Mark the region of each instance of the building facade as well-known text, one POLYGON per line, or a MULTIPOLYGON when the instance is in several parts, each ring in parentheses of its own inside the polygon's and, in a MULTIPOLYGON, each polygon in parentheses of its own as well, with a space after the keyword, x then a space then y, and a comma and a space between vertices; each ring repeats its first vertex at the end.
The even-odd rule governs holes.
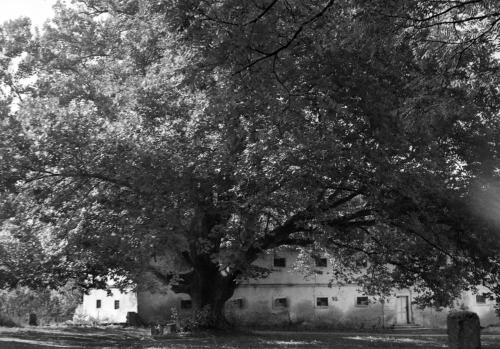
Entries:
MULTIPOLYGON (((233 296, 226 304, 226 313, 228 320, 241 326, 258 327, 273 327, 300 326, 307 328, 374 328, 415 325, 426 327, 446 327, 446 319, 449 309, 439 311, 431 308, 420 309, 413 302, 415 294, 410 290, 394 290, 391 295, 383 300, 373 296, 363 294, 358 285, 334 283, 329 258, 316 258, 310 272, 304 273, 296 268, 299 253, 291 249, 265 254, 256 261, 255 265, 272 270, 266 278, 244 280, 235 291, 233 296)), ((86 296, 79 312, 96 318, 101 322, 105 319, 125 319, 127 311, 137 311, 140 317, 148 323, 167 321, 171 318, 173 310, 181 316, 189 316, 192 305, 188 294, 176 294, 166 288, 157 287, 155 292, 146 291, 124 294, 120 301, 123 306, 119 316, 111 300, 106 300, 107 307, 102 302, 100 312, 96 309, 98 298, 104 303, 106 291, 94 291, 86 296), (105 315, 105 310, 111 313, 105 315)), ((483 327, 500 323, 494 311, 495 301, 478 294, 464 293, 462 299, 457 303, 457 307, 465 308, 478 313, 483 327)))
POLYGON ((88 294, 84 295, 82 303, 75 309, 74 321, 104 323, 125 323, 127 320, 127 312, 137 312, 137 296, 135 292, 122 292, 118 289, 112 288, 109 292, 102 290, 91 290, 88 294))

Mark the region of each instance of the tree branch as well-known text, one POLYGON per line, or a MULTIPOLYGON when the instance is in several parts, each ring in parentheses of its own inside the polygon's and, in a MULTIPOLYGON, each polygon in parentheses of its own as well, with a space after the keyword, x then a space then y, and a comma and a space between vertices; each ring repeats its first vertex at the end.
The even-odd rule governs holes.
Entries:
POLYGON ((344 226, 348 225, 350 221, 353 221, 358 223, 365 222, 370 223, 370 224, 374 222, 374 220, 359 221, 355 221, 356 219, 365 217, 370 216, 373 214, 373 210, 369 209, 364 209, 357 211, 334 219, 323 222, 329 226, 344 226))
POLYGON ((275 5, 279 0, 273 0, 258 16, 242 25, 246 26, 250 24, 255 23, 259 20, 275 5))
POLYGON ((165 274, 161 272, 152 265, 148 265, 146 270, 151 273, 160 281, 164 284, 170 286, 173 291, 177 293, 191 293, 191 281, 195 272, 190 271, 186 273, 179 274, 175 273, 169 273, 165 274))
POLYGON ((315 21, 326 13, 326 12, 333 4, 335 0, 330 0, 324 8, 319 12, 309 19, 302 23, 288 40, 285 44, 272 51, 268 53, 262 52, 263 56, 260 57, 246 65, 242 68, 232 74, 233 76, 238 74, 250 68, 256 64, 266 59, 274 56, 278 54, 282 51, 288 48, 295 40, 303 30, 306 26, 315 21))
MULTIPOLYGON (((340 206, 348 202, 356 197, 361 194, 361 191, 359 190, 357 191, 355 191, 348 195, 335 201, 330 204, 328 204, 328 207, 333 208, 340 206)), ((336 193, 334 193, 328 198, 328 202, 336 196, 336 193)))
POLYGON ((271 231, 255 241, 246 251, 247 260, 253 260, 258 254, 267 249, 273 248, 282 245, 284 240, 285 242, 291 234, 303 230, 300 223, 313 217, 312 209, 309 208, 294 215, 285 222, 285 223, 271 231))
POLYGON ((430 20, 436 18, 440 17, 445 14, 456 9, 472 4, 481 2, 484 0, 470 0, 472 1, 459 2, 454 6, 452 6, 448 8, 441 12, 428 16, 429 17, 419 19, 415 18, 407 18, 409 19, 422 22, 430 20))
POLYGON ((103 181, 116 185, 120 187, 125 187, 137 193, 142 193, 140 191, 127 181, 114 178, 101 174, 96 173, 84 172, 76 172, 74 173, 70 172, 64 173, 60 173, 43 170, 29 169, 35 172, 41 173, 45 173, 45 175, 40 176, 30 179, 24 181, 26 184, 34 181, 41 180, 52 177, 75 178, 97 179, 103 181))

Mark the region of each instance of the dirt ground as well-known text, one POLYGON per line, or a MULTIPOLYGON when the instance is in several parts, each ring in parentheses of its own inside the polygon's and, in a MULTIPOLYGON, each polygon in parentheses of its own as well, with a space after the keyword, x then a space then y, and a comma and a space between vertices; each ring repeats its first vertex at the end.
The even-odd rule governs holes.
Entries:
MULTIPOLYGON (((357 332, 297 332, 275 331, 258 331, 250 333, 220 334, 205 333, 203 334, 167 335, 160 338, 152 338, 147 329, 96 328, 72 327, 74 328, 0 328, 0 349, 74 348, 113 348, 184 349, 219 348, 223 349, 250 348, 266 349, 277 348, 309 348, 313 349, 324 348, 346 349, 373 348, 395 349, 426 348, 447 348, 445 331, 417 331, 385 331, 365 333, 357 332)), ((500 348, 500 334, 489 333, 481 335, 483 348, 500 348)))

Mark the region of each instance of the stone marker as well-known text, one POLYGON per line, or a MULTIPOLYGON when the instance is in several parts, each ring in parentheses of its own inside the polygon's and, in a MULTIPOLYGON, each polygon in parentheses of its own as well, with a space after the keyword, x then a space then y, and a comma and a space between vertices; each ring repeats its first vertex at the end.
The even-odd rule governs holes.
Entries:
POLYGON ((177 328, 176 323, 167 323, 164 327, 164 333, 169 334, 175 333, 177 330, 177 328))
POLYGON ((38 326, 38 323, 36 314, 32 313, 30 313, 29 318, 29 325, 32 326, 38 326))
POLYGON ((127 326, 138 327, 143 326, 146 324, 144 322, 136 312, 127 312, 126 319, 126 324, 127 326))
POLYGON ((476 313, 468 311, 455 311, 448 314, 447 321, 448 345, 450 349, 481 349, 480 338, 480 324, 478 315, 476 313))

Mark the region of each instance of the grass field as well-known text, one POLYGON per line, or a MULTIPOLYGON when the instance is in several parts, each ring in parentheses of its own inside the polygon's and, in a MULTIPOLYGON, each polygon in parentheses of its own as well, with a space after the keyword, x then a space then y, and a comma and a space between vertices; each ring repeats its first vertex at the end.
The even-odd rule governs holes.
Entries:
MULTIPOLYGON (((410 332, 392 331, 365 333, 353 332, 263 332, 230 334, 226 333, 216 335, 209 333, 193 335, 173 335, 152 339, 147 329, 98 328, 16 328, 12 329, 0 328, 0 349, 64 348, 117 348, 182 349, 201 348, 212 349, 219 348, 223 349, 250 348, 266 349, 277 348, 306 348, 310 349, 327 348, 343 349, 376 348, 397 349, 424 348, 446 348, 446 334, 442 331, 414 331, 410 332)), ((500 348, 500 335, 494 334, 484 334, 482 338, 483 348, 500 348)))

